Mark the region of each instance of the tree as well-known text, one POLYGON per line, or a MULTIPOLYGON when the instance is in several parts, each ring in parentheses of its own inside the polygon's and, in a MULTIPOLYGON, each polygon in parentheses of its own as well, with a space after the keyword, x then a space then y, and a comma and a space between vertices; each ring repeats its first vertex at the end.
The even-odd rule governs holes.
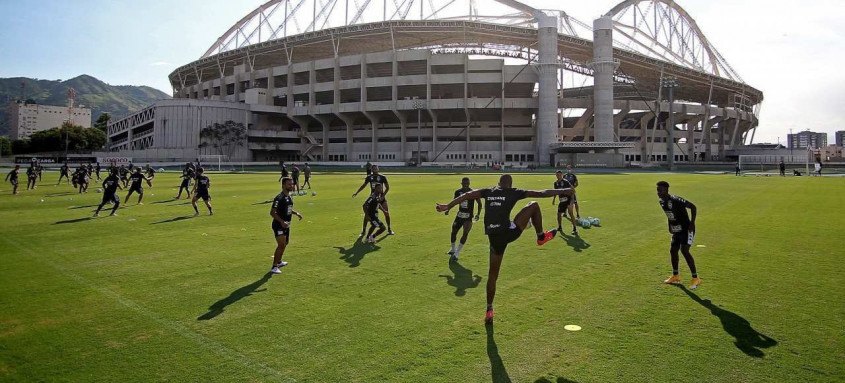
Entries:
POLYGON ((85 128, 65 121, 60 128, 55 128, 34 133, 30 138, 29 143, 29 148, 30 152, 57 152, 66 150, 66 141, 68 151, 89 151, 102 148, 106 141, 106 136, 104 132, 94 128, 85 128))
POLYGON ((95 128, 105 133, 107 132, 108 123, 110 122, 111 118, 110 114, 106 112, 100 114, 100 115, 94 124, 94 128, 95 128))
POLYGON ((31 153, 30 146, 30 141, 25 139, 19 139, 12 141, 11 145, 13 154, 22 154, 31 153))
POLYGON ((222 124, 218 123, 214 123, 200 130, 200 136, 201 142, 198 148, 204 148, 211 147, 215 149, 216 154, 225 155, 231 158, 237 148, 244 146, 247 138, 247 130, 244 124, 228 120, 222 124))
POLYGON ((12 141, 8 138, 4 136, 0 136, 0 156, 12 155, 12 141))

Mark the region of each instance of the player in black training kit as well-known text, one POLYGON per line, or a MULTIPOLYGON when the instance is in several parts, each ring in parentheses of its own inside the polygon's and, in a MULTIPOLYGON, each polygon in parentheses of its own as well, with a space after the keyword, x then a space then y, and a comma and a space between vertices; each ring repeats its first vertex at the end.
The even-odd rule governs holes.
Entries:
POLYGON ((152 181, 155 177, 156 172, 154 168, 149 165, 151 164, 147 164, 145 171, 146 175, 150 182, 150 186, 152 186, 151 183, 152 181))
POLYGON ((27 190, 34 189, 36 188, 36 184, 39 176, 39 172, 36 164, 33 163, 26 171, 27 177, 27 190))
POLYGON ((13 194, 17 194, 18 184, 18 175, 20 167, 20 165, 15 165, 15 168, 8 173, 4 181, 9 181, 13 187, 13 194))
POLYGON ((133 192, 138 192, 138 204, 141 205, 144 192, 142 182, 145 180, 148 186, 152 187, 151 180, 149 179, 141 173, 141 167, 136 167, 134 173, 130 177, 130 187, 123 203, 127 203, 129 198, 133 192))
POLYGON ((95 169, 96 175, 98 182, 100 179, 100 175, 101 167, 98 161, 97 163, 96 161, 95 165, 94 169, 95 169))
POLYGON ((295 189, 297 195, 300 191, 300 187, 299 180, 300 170, 297 165, 294 165, 292 169, 291 174, 295 189))
MULTIPOLYGON (((353 194, 353 198, 355 197, 369 184, 371 188, 371 193, 374 191, 377 185, 383 185, 383 192, 379 206, 379 207, 384 213, 387 225, 388 235, 393 235, 396 233, 391 230, 391 222, 386 195, 390 189, 387 179, 384 175, 379 174, 379 169, 377 165, 371 165, 371 173, 367 176, 362 184, 357 191, 353 194)), ((359 237, 364 237, 367 226, 367 219, 365 214, 362 231, 359 237)))
POLYGON ((695 222, 697 210, 694 204, 680 197, 669 194, 669 182, 661 181, 656 184, 660 205, 668 219, 668 228, 672 238, 670 251, 672 270, 672 276, 663 282, 669 284, 682 283, 679 274, 679 263, 678 250, 680 249, 691 271, 692 279, 689 289, 695 289, 701 284, 701 280, 698 276, 694 260, 690 252, 690 248, 693 243, 695 232, 695 222), (691 213, 691 218, 687 213, 688 208, 691 213))
POLYGON ((281 273, 280 268, 289 264, 281 259, 290 240, 290 225, 292 216, 295 215, 302 221, 302 215, 293 209, 293 200, 290 195, 294 188, 292 179, 285 177, 281 179, 282 185, 282 192, 275 197, 272 204, 270 215, 273 219, 271 226, 276 240, 277 246, 275 250, 270 273, 277 274, 281 273))
MULTIPOLYGON (((450 238, 451 242, 451 247, 449 252, 446 253, 450 255, 450 261, 457 261, 460 253, 467 240, 469 233, 472 228, 474 209, 476 204, 471 201, 463 201, 459 206, 459 210, 452 225, 450 238), (457 232, 463 227, 463 233, 459 243, 456 247, 457 232)), ((470 178, 464 177, 461 182, 462 187, 454 192, 454 198, 457 198, 463 194, 472 191, 470 187, 470 178)), ((478 211, 474 217, 476 221, 479 219, 482 206, 481 201, 479 198, 476 202, 478 206, 478 211)), ((444 213, 448 215, 448 210, 444 213)))
POLYGON ((286 166, 284 162, 282 160, 280 163, 280 170, 281 174, 280 175, 279 182, 282 182, 284 178, 290 177, 286 166))
POLYGON ((370 226, 366 237, 365 242, 375 244, 376 242, 376 237, 382 234, 385 230, 385 225, 378 219, 378 212, 379 206, 383 198, 383 189, 381 183, 373 189, 373 193, 368 197, 363 206, 365 215, 365 220, 369 222, 370 226))
MULTIPOLYGON (((562 232, 562 216, 566 216, 568 211, 568 217, 572 225, 572 235, 578 235, 577 230, 575 216, 573 213, 573 209, 574 193, 571 198, 566 196, 560 196, 560 201, 557 212, 558 231, 562 232)), ((554 182, 553 187, 556 189, 565 189, 569 188, 574 189, 570 182, 563 177, 562 171, 558 170, 556 173, 557 181, 554 182)), ((556 197, 553 197, 552 203, 554 206, 556 197)))
MULTIPOLYGON (((572 171, 572 166, 567 164, 567 172, 562 177, 572 186, 573 190, 578 188, 579 184, 577 177, 572 171)), ((570 204, 574 205, 576 217, 580 219, 580 211, 577 199, 577 195, 573 194, 571 198, 570 204)))
POLYGON ((60 168, 60 176, 56 185, 59 185, 63 177, 66 179, 66 183, 70 181, 69 171, 69 167, 66 161, 60 168))
POLYGON ((115 171, 112 171, 104 180, 102 184, 103 192, 103 198, 94 215, 94 217, 99 216, 99 212, 106 203, 113 203, 114 205, 112 209, 111 216, 115 216, 116 212, 120 205, 120 201, 119 197, 116 193, 117 189, 122 188, 120 185, 120 181, 115 171))
POLYGON ((203 175, 204 170, 201 167, 197 169, 197 174, 194 186, 194 196, 192 200, 192 205, 195 211, 195 216, 199 215, 197 204, 198 199, 202 198, 209 212, 209 215, 213 215, 212 207, 210 202, 211 198, 209 194, 210 180, 207 176, 203 175))
POLYGON ((191 198, 191 194, 190 181, 194 178, 193 171, 190 167, 186 167, 183 171, 183 174, 179 177, 183 179, 182 180, 179 188, 178 195, 173 199, 180 199, 183 190, 187 191, 187 198, 191 198))
POLYGON ((79 189, 79 193, 83 193, 87 192, 88 187, 90 179, 90 176, 86 167, 83 164, 77 171, 76 178, 76 182, 79 189))
MULTIPOLYGON (((130 170, 128 170, 126 166, 122 165, 118 168, 118 173, 123 184, 123 188, 128 186, 128 177, 130 170)), ((131 164, 130 162, 130 166, 132 166, 131 164)))
POLYGON ((519 200, 530 197, 544 198, 563 195, 570 198, 575 192, 571 189, 553 189, 538 191, 516 189, 512 187, 512 178, 509 174, 501 175, 498 187, 475 190, 464 194, 445 205, 437 204, 435 209, 439 212, 444 212, 465 201, 473 201, 481 198, 485 198, 485 216, 484 220, 485 232, 490 244, 490 261, 487 284, 487 306, 485 316, 485 322, 489 324, 493 322, 493 301, 495 296, 497 279, 506 248, 509 243, 515 241, 530 224, 535 228, 538 247, 553 239, 556 234, 557 229, 542 232, 542 215, 540 207, 536 201, 531 202, 517 213, 511 221, 510 214, 514 206, 519 200))

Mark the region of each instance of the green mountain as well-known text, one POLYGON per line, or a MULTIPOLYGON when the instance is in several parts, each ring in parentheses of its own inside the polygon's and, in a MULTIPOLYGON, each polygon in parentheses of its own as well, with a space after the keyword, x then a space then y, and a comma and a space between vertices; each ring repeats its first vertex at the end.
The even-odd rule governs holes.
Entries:
POLYGON ((110 113, 113 117, 120 117, 143 108, 158 100, 171 98, 167 94, 151 87, 143 86, 116 86, 110 85, 88 75, 82 75, 68 80, 43 80, 20 77, 10 78, 0 78, 0 135, 8 134, 7 104, 21 98, 33 100, 38 104, 60 106, 67 106, 67 91, 70 87, 76 90, 76 105, 92 109, 92 123, 104 112, 110 113))

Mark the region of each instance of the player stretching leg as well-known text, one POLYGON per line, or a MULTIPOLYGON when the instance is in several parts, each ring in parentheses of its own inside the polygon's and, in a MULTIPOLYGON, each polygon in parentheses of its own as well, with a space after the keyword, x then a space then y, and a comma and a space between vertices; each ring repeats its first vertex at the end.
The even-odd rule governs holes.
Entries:
POLYGON ((672 276, 663 282, 669 284, 682 283, 679 274, 679 263, 678 250, 680 249, 691 272, 692 280, 689 289, 695 289, 701 284, 701 280, 698 276, 694 260, 690 252, 690 248, 693 243, 695 232, 695 222, 697 210, 694 204, 680 197, 669 194, 669 183, 661 180, 657 185, 657 193, 660 205, 668 219, 669 232, 672 236, 670 251, 672 270, 672 276), (687 212, 688 208, 691 213, 691 219, 687 212))
POLYGON ((197 170, 197 174, 194 186, 194 196, 192 200, 192 205, 195 211, 195 216, 199 215, 198 207, 196 202, 200 198, 202 198, 209 212, 209 215, 213 215, 212 207, 210 202, 211 198, 209 194, 210 183, 210 179, 203 174, 204 169, 200 167, 197 170))
POLYGON ((293 209, 293 200, 290 196, 290 192, 294 190, 294 186, 291 178, 284 177, 282 180, 282 192, 275 197, 272 204, 270 215, 273 219, 271 226, 275 237, 277 246, 275 250, 270 273, 277 274, 281 273, 280 268, 289 264, 285 261, 281 261, 290 239, 290 223, 293 215, 297 215, 300 221, 304 217, 293 209))
MULTIPOLYGON (((572 225, 572 235, 578 235, 577 230, 575 216, 573 212, 573 204, 574 197, 572 198, 565 196, 560 196, 560 202, 558 206, 557 215, 558 231, 562 232, 562 217, 567 215, 568 211, 568 218, 572 225)), ((562 171, 558 170, 556 173, 557 181, 552 185, 556 189, 563 189, 570 188, 574 189, 567 179, 564 178, 562 171)), ((553 197, 552 202, 553 206, 555 203, 555 197, 553 197)))
POLYGON ((537 245, 542 245, 553 239, 556 234, 557 229, 542 232, 542 215, 540 207, 536 201, 531 202, 517 213, 512 220, 510 214, 514 206, 519 200, 530 197, 544 198, 563 195, 570 197, 574 194, 573 189, 554 189, 538 191, 515 189, 512 185, 512 178, 509 174, 501 175, 498 187, 475 190, 464 194, 445 205, 437 204, 435 209, 439 212, 443 212, 465 201, 473 201, 481 198, 485 198, 485 216, 484 220, 485 232, 490 244, 490 261, 487 284, 487 306, 485 316, 485 323, 492 323, 494 314, 493 303, 496 291, 496 285, 501 265, 506 248, 509 243, 515 241, 530 224, 535 228, 537 245))
MULTIPOLYGON (((451 247, 449 252, 446 253, 450 255, 450 261, 457 261, 460 253, 467 240, 468 235, 472 228, 473 211, 476 205, 470 201, 464 201, 459 206, 459 210, 452 225, 450 238, 451 242, 451 247), (463 233, 458 245, 456 246, 457 233, 463 227, 463 233)), ((462 187, 454 192, 454 199, 465 193, 472 191, 470 187, 470 178, 464 177, 461 182, 462 187)), ((479 199, 475 201, 478 206, 478 211, 474 218, 477 222, 479 218, 482 207, 481 200, 479 199)), ((448 215, 448 211, 444 214, 448 215)))

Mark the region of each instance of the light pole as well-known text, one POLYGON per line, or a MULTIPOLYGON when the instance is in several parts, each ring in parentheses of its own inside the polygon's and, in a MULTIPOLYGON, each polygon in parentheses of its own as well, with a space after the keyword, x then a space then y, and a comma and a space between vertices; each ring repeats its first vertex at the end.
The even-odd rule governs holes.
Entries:
POLYGON ((413 104, 413 108, 417 110, 417 123, 418 131, 417 152, 417 166, 421 166, 421 110, 425 108, 425 101, 415 97, 413 104))
POLYGON ((674 170, 675 166, 674 155, 674 131, 675 125, 673 109, 674 97, 674 88, 678 87, 678 83, 676 77, 666 77, 661 80, 661 86, 668 89, 668 100, 669 104, 668 113, 669 111, 667 124, 668 122, 667 155, 667 162, 669 170, 674 170))

